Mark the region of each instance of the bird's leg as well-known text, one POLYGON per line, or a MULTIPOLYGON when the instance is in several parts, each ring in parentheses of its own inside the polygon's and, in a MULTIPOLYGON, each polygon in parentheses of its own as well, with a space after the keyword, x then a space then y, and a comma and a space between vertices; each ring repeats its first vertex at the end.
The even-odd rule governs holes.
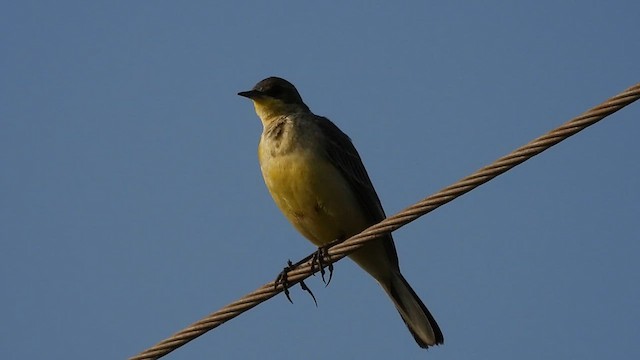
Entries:
MULTIPOLYGON (((289 302, 293 304, 293 302, 290 296, 288 279, 287 276, 288 272, 294 269, 303 262, 299 262, 294 265, 291 260, 287 260, 287 265, 280 274, 279 274, 274 282, 274 290, 279 286, 277 285, 282 285, 283 291, 289 302)), ((314 301, 317 307, 317 301, 313 293, 307 285, 301 279, 300 284, 302 289, 310 294, 314 301)))
POLYGON ((288 287, 289 287, 287 272, 293 269, 291 260, 288 260, 288 264, 278 275, 275 281, 274 282, 274 290, 276 290, 278 286, 278 285, 282 285, 283 289, 283 291, 289 302, 293 304, 288 287))

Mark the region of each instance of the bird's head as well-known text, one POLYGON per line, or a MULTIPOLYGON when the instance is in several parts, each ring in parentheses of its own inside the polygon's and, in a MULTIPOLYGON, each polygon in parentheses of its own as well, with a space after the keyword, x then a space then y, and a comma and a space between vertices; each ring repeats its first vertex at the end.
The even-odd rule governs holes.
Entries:
POLYGON ((302 99, 296 88, 288 81, 278 77, 269 77, 257 83, 252 90, 241 92, 237 94, 252 100, 257 114, 265 125, 274 118, 300 112, 308 112, 309 109, 302 99))

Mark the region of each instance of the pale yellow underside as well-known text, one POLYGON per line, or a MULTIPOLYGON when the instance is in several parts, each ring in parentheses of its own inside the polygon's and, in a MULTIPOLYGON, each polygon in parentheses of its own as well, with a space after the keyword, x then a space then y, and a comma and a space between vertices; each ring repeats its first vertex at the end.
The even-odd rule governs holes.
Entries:
MULTIPOLYGON (((265 182, 276 204, 297 230, 318 247, 337 239, 343 240, 360 232, 370 225, 349 184, 335 167, 323 158, 312 153, 312 151, 299 149, 293 152, 275 157, 270 156, 260 145, 259 154, 262 172, 265 182)), ((386 279, 390 270, 388 259, 382 241, 376 241, 349 256, 368 272, 379 280, 386 279)))

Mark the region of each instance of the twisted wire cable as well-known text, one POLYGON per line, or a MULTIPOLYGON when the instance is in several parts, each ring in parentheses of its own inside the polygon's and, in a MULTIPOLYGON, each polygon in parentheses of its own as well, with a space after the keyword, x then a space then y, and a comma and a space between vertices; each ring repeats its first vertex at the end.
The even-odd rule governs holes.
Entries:
MULTIPOLYGON (((361 247, 367 242, 393 231, 447 203, 500 175, 518 165, 628 105, 640 98, 640 82, 626 90, 542 136, 535 139, 485 167, 390 217, 366 229, 360 233, 328 249, 324 255, 324 264, 329 264, 339 260, 361 247)), ((131 360, 154 359, 160 358, 192 340, 265 301, 286 290, 282 283, 271 282, 211 314, 137 355, 130 358, 131 360)), ((299 262, 295 268, 287 272, 287 288, 295 285, 318 271, 317 266, 312 266, 313 253, 299 262)))

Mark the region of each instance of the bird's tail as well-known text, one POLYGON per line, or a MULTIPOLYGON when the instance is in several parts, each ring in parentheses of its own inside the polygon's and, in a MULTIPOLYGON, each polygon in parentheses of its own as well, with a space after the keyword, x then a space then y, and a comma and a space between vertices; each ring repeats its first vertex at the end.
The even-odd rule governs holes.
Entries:
POLYGON ((432 315, 399 271, 394 271, 389 281, 380 284, 390 297, 415 340, 421 348, 426 348, 435 345, 442 344, 444 340, 441 330, 432 315))

